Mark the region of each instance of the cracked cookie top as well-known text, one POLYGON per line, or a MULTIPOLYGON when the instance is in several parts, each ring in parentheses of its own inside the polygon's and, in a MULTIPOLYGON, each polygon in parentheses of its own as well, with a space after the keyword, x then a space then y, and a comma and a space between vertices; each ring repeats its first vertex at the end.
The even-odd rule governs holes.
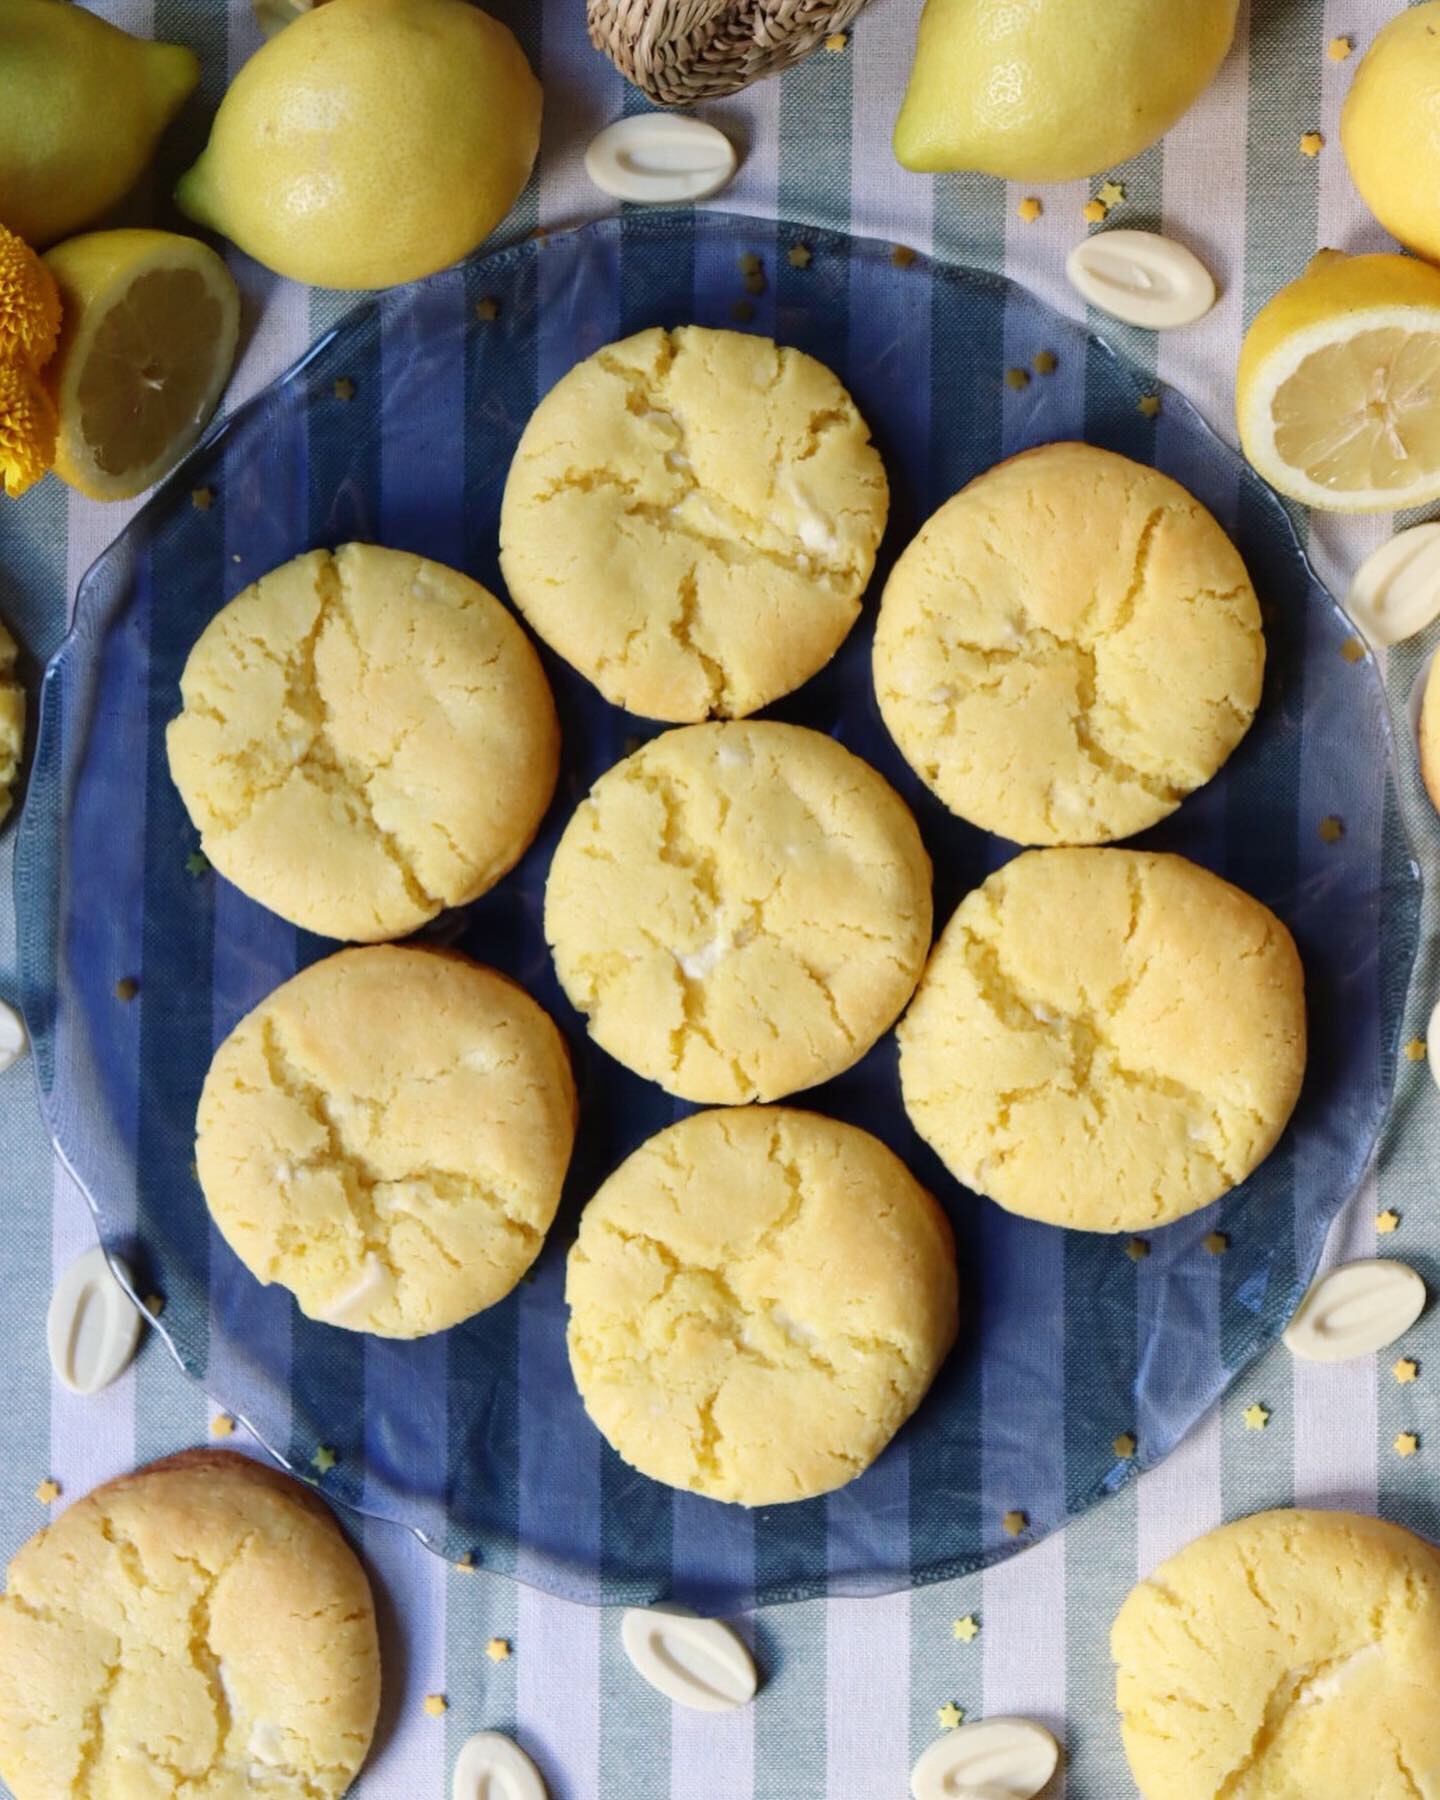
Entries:
POLYGON ((1125 1752, 1144 1800, 1417 1800, 1440 1791, 1440 1552, 1391 1522, 1341 1512, 1278 1509, 1233 1522, 1187 1545, 1132 1591, 1115 1621, 1111 1639, 1125 1752))
POLYGON ((957 1335, 957 1280, 952 1235, 940 1207, 892 1152, 867 1132, 820 1115, 782 1106, 697 1113, 651 1138, 611 1175, 585 1209, 567 1270, 569 1358, 588 1414, 620 1456, 656 1481, 749 1506, 804 1499, 840 1487, 867 1468, 917 1406, 957 1335))
POLYGON ((307 1315, 337 1326, 404 1339, 444 1330, 508 1295, 538 1254, 557 1207, 576 1129, 576 1098, 566 1048, 549 1016, 508 978, 454 954, 388 945, 342 952, 301 971, 246 1016, 217 1050, 204 1085, 198 1113, 196 1168, 214 1221, 235 1252, 259 1281, 287 1286, 307 1315))
POLYGON ((0 1772, 18 1800, 113 1800, 119 1796, 193 1796, 195 1800, 239 1800, 256 1794, 339 1800, 366 1757, 376 1720, 380 1688, 379 1652, 371 1592, 363 1569, 321 1501, 281 1472, 233 1452, 185 1451, 96 1488, 27 1542, 11 1562, 0 1606, 0 1772))
POLYGON ((1077 1229, 1115 1233, 1157 1227, 1209 1204, 1245 1178, 1274 1148, 1298 1097, 1307 1056, 1303 969, 1284 923, 1257 900, 1180 856, 1113 849, 1051 849, 1019 855, 965 898, 942 933, 899 1034, 901 1090, 910 1120, 962 1183, 1018 1214, 1077 1229))
POLYGON ((861 1058, 898 1015, 917 982, 932 935, 931 868, 916 823, 882 776, 831 739, 808 729, 771 722, 703 724, 663 734, 602 775, 572 818, 555 853, 546 887, 545 930, 560 981, 598 1044, 627 1066, 687 1100, 730 1104, 778 1098, 836 1075, 861 1058))
POLYGON ((558 770, 559 731, 549 687, 534 650, 506 608, 483 587, 454 570, 408 553, 351 544, 305 554, 265 576, 221 609, 194 646, 181 679, 183 710, 166 731, 171 772, 211 863, 231 882, 284 918, 324 936, 368 942, 406 935, 445 909, 478 898, 514 866, 529 844, 549 803, 558 770))
POLYGON ((18 652, 15 642, 4 624, 0 621, 0 822, 7 817, 11 809, 23 748, 26 713, 26 696, 16 671, 18 652))
POLYGON ((501 565, 510 595, 540 636, 616 704, 643 716, 674 722, 746 716, 801 685, 831 658, 855 622, 887 517, 888 489, 883 466, 851 397, 824 364, 762 337, 692 327, 648 330, 602 349, 570 371, 546 396, 525 428, 508 478, 501 515, 501 565))
POLYGON ((1130 836, 1157 822, 1216 774, 1251 724, 1261 696, 1265 652, 1258 601, 1240 556, 1212 515, 1176 482, 1148 467, 1083 443, 1057 443, 1016 456, 977 478, 935 513, 900 557, 885 588, 874 643, 874 678, 883 719, 906 760, 954 813, 1021 845, 1092 844, 1130 836))

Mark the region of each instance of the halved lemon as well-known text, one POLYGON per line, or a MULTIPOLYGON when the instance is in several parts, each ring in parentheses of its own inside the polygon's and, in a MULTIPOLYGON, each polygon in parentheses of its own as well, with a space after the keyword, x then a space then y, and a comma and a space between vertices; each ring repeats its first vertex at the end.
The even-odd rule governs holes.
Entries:
POLYGON ((1251 465, 1277 489, 1317 509, 1358 512, 1391 511, 1440 498, 1440 269, 1399 255, 1347 256, 1323 250, 1302 277, 1284 288, 1258 313, 1243 343, 1237 377, 1237 418, 1242 447, 1251 465))
POLYGON ((197 240, 162 231, 134 229, 86 233, 54 247, 43 259, 59 287, 64 316, 58 353, 44 373, 60 418, 55 472, 91 499, 113 500, 133 497, 168 473, 196 440, 216 407, 234 361, 240 302, 236 285, 220 257, 197 240))

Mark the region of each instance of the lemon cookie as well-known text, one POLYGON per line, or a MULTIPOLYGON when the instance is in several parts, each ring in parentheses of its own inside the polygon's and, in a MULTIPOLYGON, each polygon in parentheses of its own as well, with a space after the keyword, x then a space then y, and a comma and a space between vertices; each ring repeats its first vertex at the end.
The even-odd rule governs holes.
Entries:
POLYGON ((198 1106, 197 1169, 212 1216, 236 1254, 260 1281, 282 1283, 311 1318, 384 1336, 410 1338, 445 1329, 506 1296, 537 1255, 559 1200, 577 1123, 575 1093, 564 1042, 545 1012, 505 976, 455 955, 405 947, 375 947, 339 953, 299 973, 244 1018, 216 1052, 198 1106))
POLYGON ((0 621, 0 822, 7 818, 13 803, 13 793, 22 756, 26 709, 25 692, 16 673, 18 650, 14 639, 0 621))
POLYGON ((282 916, 321 935, 369 942, 405 935, 446 908, 476 899, 510 870, 530 843, 549 802, 558 769, 559 736, 553 701, 536 655, 515 620, 487 590, 456 571, 414 555, 351 543, 334 552, 313 551, 271 572, 224 607, 197 641, 182 676, 183 711, 166 732, 171 771, 210 861, 237 887, 282 916))
POLYGON ((1440 655, 1431 661, 1422 699, 1418 727, 1419 761, 1422 779, 1434 805, 1440 810, 1440 655))
POLYGON ((889 493, 882 463, 851 397, 828 368, 805 354, 743 333, 685 327, 650 330, 606 347, 570 371, 543 400, 523 434, 507 481, 501 516, 501 565, 511 596, 539 635, 616 704, 648 717, 680 722, 747 715, 802 684, 831 658, 855 622, 886 520, 889 493))
POLYGON ((941 936, 899 1034, 902 1095, 911 1121, 961 1181, 1015 1213, 1082 1230, 1116 1232, 1159 1226, 1205 1206, 1245 1178, 1274 1148, 1298 1097, 1307 1055, 1303 970, 1289 931, 1263 904, 1182 857, 1122 850, 1054 849, 1020 855, 965 898, 941 936))
POLYGON ((1265 653, 1258 603, 1242 559, 1212 515, 1178 484, 1152 469, 1084 444, 1057 443, 1009 459, 971 483, 933 515, 899 559, 884 591, 874 646, 874 676, 882 717, 905 758, 952 812, 1020 844, 1089 844, 1129 836, 1160 820, 1217 772, 1248 729, 1260 700, 1265 653))
POLYGON ((587 1412, 617 1452, 645 1474, 676 1487, 751 1506, 804 1499, 840 1487, 867 1468, 917 1406, 957 1335, 957 1280, 951 1231, 936 1202, 882 1143, 856 1127, 792 1108, 755 1108, 697 1113, 651 1138, 610 1176, 586 1208, 567 1270, 570 1360, 587 1412))
POLYGON ((185 1452, 100 1486, 29 1540, 11 1562, 0 1606, 0 1772, 18 1800, 165 1800, 172 1796, 227 1800, 264 1793, 339 1800, 367 1756, 379 1706, 380 1670, 374 1607, 365 1574, 325 1506, 289 1476, 230 1451, 185 1452))
POLYGON ((914 819, 877 772, 825 736, 796 726, 761 722, 699 725, 663 734, 603 775, 573 816, 556 851, 546 889, 545 930, 560 981, 598 1044, 631 1069, 694 1101, 736 1103, 777 1098, 835 1075, 858 1060, 897 1017, 919 978, 932 931, 930 864, 914 819))
POLYGON ((1111 1632, 1124 1746, 1136 1784, 1147 1800, 1414 1800, 1440 1791, 1440 1552, 1393 1523, 1340 1512, 1278 1510, 1238 1520, 1188 1545, 1130 1593, 1111 1632))

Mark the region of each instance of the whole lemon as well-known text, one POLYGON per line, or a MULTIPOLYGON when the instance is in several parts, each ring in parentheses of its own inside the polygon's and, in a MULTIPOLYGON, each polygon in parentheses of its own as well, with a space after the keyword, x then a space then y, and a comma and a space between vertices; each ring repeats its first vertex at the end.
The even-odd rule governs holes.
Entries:
POLYGON ((158 138, 199 81, 199 61, 187 47, 135 39, 68 0, 0 0, 0 222, 33 245, 43 246, 72 233, 101 216, 133 186, 151 160, 158 138))
POLYGON ((1341 143, 1355 186, 1379 222, 1407 247, 1430 260, 1440 262, 1440 0, 1429 0, 1397 15, 1380 31, 1358 68, 1341 112, 1341 143))
POLYGON ((1124 161, 1154 143, 1200 96, 1215 76, 1233 38, 1239 0, 927 0, 920 24, 915 60, 893 141, 898 161, 916 171, 974 170, 1014 180, 1059 181, 1086 177, 1124 161))
POLYGON ((206 150, 178 184, 177 201, 190 217, 221 232, 262 263, 294 280, 340 289, 385 287, 425 276, 454 262, 479 245, 512 207, 539 150, 541 90, 516 39, 506 27, 465 0, 330 0, 272 37, 242 68, 221 103, 206 150))

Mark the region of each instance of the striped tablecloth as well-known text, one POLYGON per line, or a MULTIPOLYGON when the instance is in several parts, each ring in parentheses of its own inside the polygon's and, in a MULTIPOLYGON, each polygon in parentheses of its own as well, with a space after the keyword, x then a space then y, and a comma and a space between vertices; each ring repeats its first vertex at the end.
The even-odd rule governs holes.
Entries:
MULTIPOLYGON (((1376 1510, 1440 1538, 1440 1507, 1430 1465, 1440 1450, 1440 1333, 1427 1319, 1406 1346, 1421 1362, 1420 1381, 1402 1388, 1371 1362, 1325 1368, 1273 1353, 1164 1466, 1060 1535, 983 1576, 892 1598, 775 1608, 746 1621, 766 1682, 755 1707, 721 1720, 669 1708, 629 1671, 614 1616, 552 1600, 495 1576, 454 1573, 398 1530, 373 1524, 360 1534, 382 1600, 387 1691, 378 1749, 357 1790, 364 1800, 439 1800, 458 1744, 481 1725, 513 1732, 541 1764, 556 1800, 820 1800, 901 1800, 912 1758, 936 1735, 938 1706, 1038 1716, 1066 1741, 1069 1761, 1052 1794, 1110 1800, 1131 1792, 1114 1724, 1107 1633, 1116 1606, 1139 1573, 1220 1518, 1295 1500, 1376 1510), (1240 1413, 1255 1398, 1272 1412, 1267 1431, 1246 1431, 1240 1413), (1402 1461, 1391 1448, 1397 1431, 1419 1432, 1420 1454, 1402 1461), (983 1627, 974 1642, 956 1641, 951 1621, 973 1612, 983 1627), (513 1641, 514 1657, 495 1664, 483 1652, 492 1635, 513 1641), (422 1697, 448 1695, 444 1717, 426 1716, 422 1697)), ((1395 0, 1254 0, 1220 80, 1161 147, 1112 172, 1127 190, 1119 222, 1165 228, 1194 246, 1222 281, 1223 301, 1199 327, 1160 340, 1109 330, 1126 352, 1184 391, 1229 436, 1234 360, 1246 320, 1323 243, 1358 251, 1386 246, 1350 186, 1338 149, 1338 107, 1355 65, 1326 59, 1325 44, 1339 34, 1364 49, 1395 0), (1315 159, 1300 153, 1301 134, 1318 128, 1326 144, 1315 159)), ((1015 211, 1025 191, 978 177, 912 177, 895 167, 888 144, 921 0, 873 0, 847 47, 706 111, 741 143, 744 168, 720 203, 735 210, 849 229, 1015 275, 1065 312, 1078 310, 1062 274, 1090 184, 1045 188, 1042 219, 1026 224, 1015 211)), ((31 1491, 48 1474, 72 1497, 113 1473, 207 1437, 207 1404, 152 1342, 123 1381, 98 1398, 78 1401, 50 1381, 42 1324, 53 1275, 93 1239, 86 1207, 49 1154, 24 1064, 0 1079, 4 1407, 0 1411, 0 1548, 7 1557, 45 1516, 31 1491)), ((540 170, 509 229, 562 228, 602 211, 580 163, 586 141, 637 100, 585 40, 582 0, 489 0, 520 34, 543 73, 548 107, 540 170)), ((78 578, 129 515, 83 502, 52 480, 0 512, 0 612, 21 636, 32 676, 61 639, 78 578)), ((1437 1277, 1440 1223, 1427 1167, 1440 1146, 1440 1099, 1423 1064, 1402 1061, 1395 1112, 1375 1175, 1336 1230, 1332 1259, 1373 1253, 1378 1210, 1401 1216, 1387 1247, 1437 1277)), ((189 42, 205 59, 203 92, 168 142, 156 193, 193 154, 224 83, 259 43, 246 1, 98 0, 96 10, 130 30, 189 42)), ((260 388, 345 308, 344 298, 282 284, 234 253, 250 324, 231 404, 260 388)), ((1314 521, 1307 542, 1322 576, 1342 595, 1352 567, 1394 522, 1314 521)), ((1428 879, 1440 870, 1440 828, 1417 785, 1408 736, 1401 730, 1407 821, 1428 879)), ((0 837, 0 991, 14 998, 14 917, 8 898, 14 831, 0 837)), ((1434 642, 1394 650, 1386 674, 1398 717, 1434 642)), ((1433 986, 1433 902, 1405 1035, 1422 1034, 1433 986)))

